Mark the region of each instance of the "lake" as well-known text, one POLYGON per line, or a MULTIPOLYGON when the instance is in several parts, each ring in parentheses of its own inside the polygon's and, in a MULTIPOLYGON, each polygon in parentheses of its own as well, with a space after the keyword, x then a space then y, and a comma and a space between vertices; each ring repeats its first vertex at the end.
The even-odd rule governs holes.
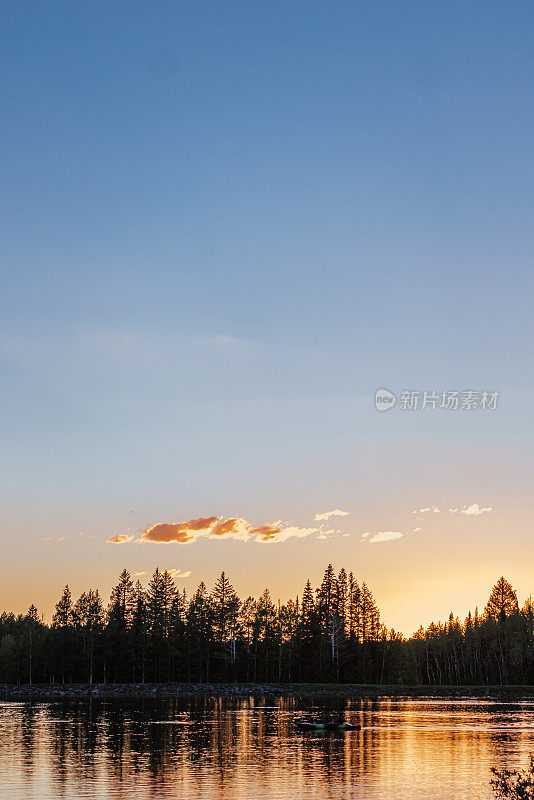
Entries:
POLYGON ((296 699, 250 698, 232 700, 201 698, 194 700, 94 701, 22 703, 6 702, 0 704, 0 800, 46 800, 53 798, 100 798, 120 800, 156 798, 237 800, 301 798, 308 800, 430 800, 492 797, 489 788, 491 766, 523 767, 534 748, 534 699, 507 703, 468 699, 394 699, 349 701, 346 720, 361 723, 364 730, 339 733, 298 732, 294 720, 317 718, 337 708, 296 699))

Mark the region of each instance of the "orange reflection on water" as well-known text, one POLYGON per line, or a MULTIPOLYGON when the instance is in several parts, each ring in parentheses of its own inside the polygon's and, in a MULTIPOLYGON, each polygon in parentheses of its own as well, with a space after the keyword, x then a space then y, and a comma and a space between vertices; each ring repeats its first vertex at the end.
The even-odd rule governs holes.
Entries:
POLYGON ((154 798, 233 800, 303 798, 307 800, 391 800, 418 800, 487 797, 491 766, 522 766, 534 745, 534 704, 529 700, 507 704, 478 700, 370 700, 347 703, 346 719, 363 724, 363 730, 343 733, 301 732, 295 727, 295 719, 322 719, 329 709, 296 699, 278 698, 227 700, 216 699, 172 701, 0 704, 0 800, 48 800, 52 798, 119 798, 123 800, 154 798))

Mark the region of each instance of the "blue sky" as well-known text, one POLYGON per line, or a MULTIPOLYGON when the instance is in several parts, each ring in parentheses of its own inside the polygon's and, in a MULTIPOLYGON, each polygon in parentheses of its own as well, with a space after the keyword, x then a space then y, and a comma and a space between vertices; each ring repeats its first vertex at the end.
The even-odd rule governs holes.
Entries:
MULTIPOLYGON (((466 533, 450 525, 434 537, 428 560, 438 554, 450 576, 470 535, 474 554, 489 540, 495 557, 478 578, 488 589, 508 552, 502 532, 512 526, 520 554, 530 522, 532 345, 532 236, 534 107, 531 100, 533 8, 529 3, 272 3, 9 2, 4 5, 0 62, 3 102, 0 387, 4 537, 15 577, 23 564, 39 576, 42 607, 70 571, 75 588, 90 569, 104 585, 124 562, 162 559, 95 543, 92 550, 49 550, 33 544, 42 536, 75 536, 84 529, 103 537, 160 522, 176 522, 213 514, 311 525, 315 512, 347 507, 342 536, 321 544, 304 539, 270 548, 271 569, 296 558, 298 582, 331 560, 368 571, 363 577, 380 588, 392 618, 403 588, 389 589, 406 543, 386 543, 377 557, 358 540, 363 531, 402 528, 405 514, 430 503, 492 506, 466 533), (500 389, 501 407, 488 415, 375 413, 372 396, 377 389, 500 389), (383 566, 385 548, 397 548, 388 571, 383 566)), ((207 572, 235 565, 235 584, 247 584, 241 542, 186 546, 192 586, 207 572)), ((510 576, 528 594, 528 574, 512 559, 510 576)), ((408 578, 424 556, 409 550, 404 567, 408 578)), ((182 564, 184 547, 169 544, 165 558, 182 564)), ((7 595, 24 607, 14 579, 7 595)), ((289 578, 280 577, 278 592, 288 592, 289 578)))

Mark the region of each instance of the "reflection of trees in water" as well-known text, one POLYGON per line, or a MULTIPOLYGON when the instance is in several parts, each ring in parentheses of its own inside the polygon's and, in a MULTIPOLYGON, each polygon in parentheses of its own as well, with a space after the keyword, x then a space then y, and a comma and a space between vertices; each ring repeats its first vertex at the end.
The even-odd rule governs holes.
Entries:
POLYGON ((467 707, 449 700, 360 700, 346 703, 347 720, 362 722, 362 732, 296 732, 294 724, 296 714, 319 718, 339 710, 337 705, 319 707, 293 699, 212 699, 201 697, 192 700, 107 702, 95 701, 74 703, 32 704, 9 709, 0 730, 0 750, 28 786, 47 785, 50 791, 31 796, 71 798, 81 784, 105 786, 109 796, 127 800, 141 796, 193 798, 205 796, 243 800, 256 794, 263 798, 280 794, 280 787, 305 787, 309 800, 353 796, 354 787, 375 786, 393 793, 400 782, 414 780, 427 787, 439 775, 443 787, 454 787, 457 773, 472 770, 472 780, 478 787, 489 780, 490 765, 519 766, 532 746, 532 736, 514 733, 514 725, 531 722, 534 709, 483 703, 467 707))
POLYGON ((35 757, 36 743, 35 729, 36 731, 35 721, 40 713, 40 707, 32 703, 26 703, 23 708, 21 714, 20 730, 21 736, 21 750, 23 771, 26 776, 30 776, 32 771, 35 757))
POLYGON ((320 778, 324 784, 351 783, 355 766, 359 769, 365 766, 366 752, 360 736, 330 734, 313 736, 295 735, 294 724, 295 712, 302 709, 295 699, 272 699, 242 698, 234 700, 202 698, 190 701, 88 702, 25 706, 19 721, 25 776, 29 781, 39 762, 36 754, 45 737, 47 766, 56 797, 68 797, 75 780, 104 782, 124 799, 134 793, 136 776, 142 776, 143 785, 150 784, 150 793, 155 795, 170 784, 187 786, 187 792, 194 794, 204 789, 207 781, 228 797, 244 769, 258 785, 269 786, 290 770, 320 778))

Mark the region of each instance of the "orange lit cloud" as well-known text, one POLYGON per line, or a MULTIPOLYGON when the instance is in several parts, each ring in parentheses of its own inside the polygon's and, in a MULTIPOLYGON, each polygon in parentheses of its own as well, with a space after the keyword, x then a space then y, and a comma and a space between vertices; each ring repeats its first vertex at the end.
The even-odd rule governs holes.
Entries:
POLYGON ((210 533, 215 525, 220 519, 212 515, 212 517, 194 519, 183 523, 158 523, 146 529, 141 538, 142 541, 158 542, 163 543, 172 543, 170 542, 185 544, 194 542, 200 535, 210 533))
POLYGON ((231 538, 245 540, 249 537, 250 527, 246 520, 239 518, 227 518, 229 519, 221 520, 215 525, 210 534, 212 537, 231 538))
POLYGON ((118 534, 117 536, 111 537, 107 540, 108 543, 119 544, 123 544, 132 542, 136 537, 132 534, 118 534))
POLYGON ((266 543, 277 543, 285 541, 290 538, 303 538, 319 531, 317 528, 299 528, 295 526, 281 527, 273 525, 264 525, 251 530, 251 535, 255 537, 255 541, 266 543))
POLYGON ((201 538, 218 539, 233 539, 241 541, 254 541, 264 543, 279 543, 291 538, 303 538, 315 533, 321 532, 319 528, 303 528, 278 522, 255 526, 242 518, 225 518, 213 516, 177 523, 157 523, 147 528, 139 538, 129 534, 119 534, 109 538, 107 542, 113 544, 118 544, 134 542, 144 542, 190 544, 201 538))

